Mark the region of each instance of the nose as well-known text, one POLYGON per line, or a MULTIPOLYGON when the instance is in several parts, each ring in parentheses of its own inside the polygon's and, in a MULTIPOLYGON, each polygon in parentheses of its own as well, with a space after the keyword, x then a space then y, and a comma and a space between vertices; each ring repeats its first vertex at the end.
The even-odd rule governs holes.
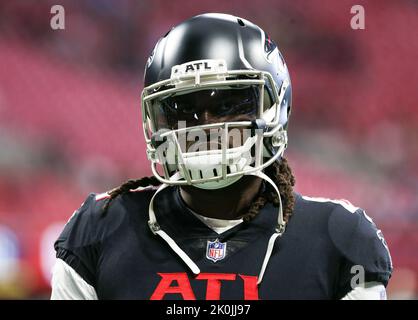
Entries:
POLYGON ((222 122, 226 121, 233 120, 233 117, 227 116, 219 116, 215 114, 214 114, 207 109, 206 109, 200 114, 199 119, 202 124, 206 124, 222 122))
POLYGON ((213 118, 212 114, 206 109, 202 112, 201 117, 201 122, 204 123, 212 123, 210 122, 213 118))

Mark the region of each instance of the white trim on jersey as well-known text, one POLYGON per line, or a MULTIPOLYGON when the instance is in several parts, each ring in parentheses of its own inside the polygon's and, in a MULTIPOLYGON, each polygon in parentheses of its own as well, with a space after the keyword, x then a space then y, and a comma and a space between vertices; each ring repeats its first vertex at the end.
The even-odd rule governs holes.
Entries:
POLYGON ((105 199, 110 197, 109 193, 107 192, 103 192, 105 193, 98 194, 95 196, 95 200, 97 201, 105 199))
MULTIPOLYGON (((140 192, 146 190, 157 190, 157 188, 156 186, 148 185, 150 186, 141 187, 137 187, 139 188, 128 190, 131 192, 140 192)), ((95 195, 95 199, 97 201, 102 200, 108 198, 110 198, 110 196, 109 192, 106 192, 95 195)))
POLYGON ((57 259, 53 268, 53 270, 51 283, 52 291, 50 300, 99 300, 95 290, 93 286, 89 285, 76 271, 65 262, 61 259, 57 259))
POLYGON ((387 300, 386 290, 385 289, 384 285, 379 282, 366 282, 363 286, 359 286, 355 288, 340 300, 387 300))
POLYGON ((357 207, 356 207, 347 200, 341 200, 343 199, 338 200, 320 197, 316 197, 302 196, 302 198, 309 201, 320 202, 324 203, 325 202, 329 202, 333 203, 338 204, 344 207, 344 208, 352 213, 354 213, 359 209, 361 208, 357 207))

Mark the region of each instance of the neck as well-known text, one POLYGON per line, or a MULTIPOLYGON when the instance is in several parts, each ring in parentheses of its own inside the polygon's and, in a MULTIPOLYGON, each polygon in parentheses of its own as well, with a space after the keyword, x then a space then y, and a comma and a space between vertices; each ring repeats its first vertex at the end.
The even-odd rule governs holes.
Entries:
POLYGON ((236 219, 246 213, 252 202, 258 193, 262 183, 262 179, 252 176, 244 176, 235 183, 225 188, 214 190, 206 190, 191 186, 184 186, 180 188, 180 193, 187 206, 197 213, 206 217, 229 220, 236 219))

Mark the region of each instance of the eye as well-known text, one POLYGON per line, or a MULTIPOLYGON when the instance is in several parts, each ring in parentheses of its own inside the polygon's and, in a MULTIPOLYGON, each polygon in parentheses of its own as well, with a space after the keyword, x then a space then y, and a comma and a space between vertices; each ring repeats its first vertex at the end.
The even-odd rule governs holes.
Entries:
POLYGON ((230 105, 225 103, 221 103, 219 107, 219 110, 223 112, 228 112, 231 108, 231 106, 230 105))
POLYGON ((179 111, 185 114, 191 114, 195 113, 195 108, 192 106, 187 104, 183 104, 179 106, 179 111))
POLYGON ((254 100, 249 98, 247 98, 241 103, 239 107, 242 112, 242 113, 247 114, 254 113, 255 111, 255 105, 256 105, 254 100))
POLYGON ((230 109, 230 113, 233 114, 250 114, 255 112, 255 104, 253 100, 254 99, 248 98, 245 99, 239 102, 233 104, 230 109))

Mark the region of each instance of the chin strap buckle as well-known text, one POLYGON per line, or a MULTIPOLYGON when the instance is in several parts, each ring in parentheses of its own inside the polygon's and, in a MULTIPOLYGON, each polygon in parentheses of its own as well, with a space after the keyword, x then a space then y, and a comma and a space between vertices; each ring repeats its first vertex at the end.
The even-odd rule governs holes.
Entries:
POLYGON ((285 222, 284 224, 278 224, 275 230, 278 235, 279 233, 279 236, 283 236, 281 235, 285 232, 286 226, 285 222))
POLYGON ((161 229, 160 225, 156 222, 154 222, 148 221, 148 224, 150 229, 154 235, 156 235, 158 231, 162 230, 161 229))

